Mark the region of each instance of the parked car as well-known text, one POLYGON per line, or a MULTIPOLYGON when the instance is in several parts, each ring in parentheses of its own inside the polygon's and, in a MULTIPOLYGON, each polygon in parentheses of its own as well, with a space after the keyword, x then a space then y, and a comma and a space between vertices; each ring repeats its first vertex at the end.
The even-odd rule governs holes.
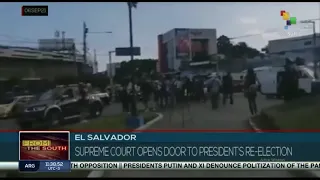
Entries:
POLYGON ((19 114, 24 105, 34 96, 29 95, 25 95, 27 96, 15 96, 17 97, 11 96, 7 96, 3 98, 0 99, 0 119, 5 119, 16 118, 19 114))
POLYGON ((90 95, 100 98, 101 100, 104 104, 105 105, 109 105, 111 102, 111 100, 108 92, 95 92, 90 95))
MULTIPOLYGON (((23 111, 17 119, 19 125, 23 128, 28 128, 32 127, 34 123, 39 123, 47 125, 47 127, 51 127, 53 125, 57 125, 63 122, 73 118, 79 118, 81 113, 80 102, 80 97, 78 89, 76 86, 69 86, 65 87, 57 87, 53 89, 47 91, 36 97, 30 101, 26 104, 23 111)), ((95 117, 100 116, 103 110, 103 103, 101 99, 93 94, 88 96, 89 105, 88 108, 90 116, 95 117)))

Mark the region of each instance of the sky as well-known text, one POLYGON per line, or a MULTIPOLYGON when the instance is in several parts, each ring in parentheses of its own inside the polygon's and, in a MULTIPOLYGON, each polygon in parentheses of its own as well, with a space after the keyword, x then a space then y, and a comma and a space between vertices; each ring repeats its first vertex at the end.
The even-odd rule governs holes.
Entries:
MULTIPOLYGON (((213 28, 217 29, 217 36, 224 35, 235 38, 231 41, 235 43, 242 41, 259 50, 267 44, 269 40, 299 36, 312 33, 312 27, 307 24, 299 24, 289 27, 289 30, 284 30, 285 23, 280 15, 280 11, 284 10, 290 13, 290 16, 295 16, 297 21, 309 19, 315 19, 320 18, 320 3, 301 3, 287 2, 283 3, 269 2, 203 2, 199 3, 193 2, 141 2, 136 9, 133 10, 133 22, 134 46, 140 46, 142 55, 136 58, 157 58, 157 35, 164 33, 174 28, 213 28), (254 36, 240 38, 244 35, 259 34, 254 36)), ((99 71, 104 71, 108 60, 107 52, 113 50, 117 47, 125 47, 129 46, 129 41, 128 8, 126 3, 122 2, 106 2, 102 3, 98 2, 85 2, 65 3, 61 2, 49 3, 25 3, 0 3, 0 44, 37 47, 37 39, 46 38, 53 38, 55 31, 66 31, 66 38, 74 38, 77 44, 77 49, 82 49, 81 43, 83 35, 82 23, 85 21, 90 31, 95 32, 108 31, 112 31, 112 34, 88 34, 88 46, 91 52, 96 49, 99 66, 99 71), (49 5, 49 16, 45 17, 31 17, 21 16, 21 5, 49 5)), ((113 62, 118 62, 130 59, 125 57, 113 57, 113 62)), ((318 33, 320 25, 317 21, 316 30, 318 33)))

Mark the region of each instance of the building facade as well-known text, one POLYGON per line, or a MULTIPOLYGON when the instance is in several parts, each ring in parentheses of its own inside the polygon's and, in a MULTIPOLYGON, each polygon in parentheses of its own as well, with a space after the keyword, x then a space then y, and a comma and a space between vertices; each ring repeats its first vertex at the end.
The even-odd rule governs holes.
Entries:
POLYGON ((6 79, 14 77, 21 78, 38 78, 53 79, 58 76, 78 76, 79 68, 81 66, 82 71, 86 73, 92 73, 94 64, 90 57, 87 58, 88 62, 84 64, 83 55, 79 54, 69 54, 57 53, 53 52, 41 51, 37 49, 18 47, 0 46, 0 79, 6 79))
POLYGON ((305 59, 307 62, 311 62, 315 60, 319 61, 320 59, 320 38, 318 33, 316 36, 316 45, 314 45, 314 42, 313 35, 302 36, 298 37, 289 38, 285 39, 281 39, 269 41, 268 46, 268 50, 270 55, 276 55, 284 57, 286 57, 294 59, 298 57, 305 59))
POLYGON ((216 29, 186 29, 176 28, 158 36, 158 56, 160 71, 162 72, 166 72, 174 70, 178 70, 182 67, 187 65, 198 56, 208 56, 217 54, 217 36, 216 29))

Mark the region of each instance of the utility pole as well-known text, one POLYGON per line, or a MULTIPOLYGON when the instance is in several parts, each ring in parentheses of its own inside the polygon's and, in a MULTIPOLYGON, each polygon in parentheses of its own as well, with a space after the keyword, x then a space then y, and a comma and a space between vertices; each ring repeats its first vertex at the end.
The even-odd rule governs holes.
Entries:
POLYGON ((313 49, 314 59, 314 63, 313 61, 314 65, 314 75, 316 79, 318 79, 318 75, 317 70, 318 69, 317 66, 318 62, 317 58, 317 54, 316 47, 317 49, 316 38, 317 38, 316 35, 316 29, 315 25, 316 27, 315 21, 312 21, 313 27, 313 43, 314 47, 313 49))
POLYGON ((83 58, 84 62, 83 63, 85 64, 83 67, 82 63, 81 65, 81 69, 80 71, 82 76, 83 72, 83 68, 84 66, 85 67, 86 63, 87 63, 87 45, 86 41, 88 30, 88 29, 85 22, 83 22, 83 58))
POLYGON ((66 50, 65 49, 65 31, 62 31, 62 51, 66 50))
POLYGON ((95 73, 98 71, 97 68, 97 60, 96 49, 94 49, 94 66, 93 64, 94 68, 93 66, 94 70, 94 74, 95 73))
POLYGON ((79 70, 77 62, 77 61, 76 46, 74 42, 73 44, 72 51, 72 55, 74 62, 76 70, 76 73, 78 77, 80 73, 79 70))
POLYGON ((54 36, 57 40, 56 41, 56 42, 55 47, 56 45, 55 50, 57 50, 59 49, 59 43, 60 31, 56 30, 54 36))
MULTIPOLYGON (((129 14, 129 28, 130 46, 131 55, 130 53, 131 60, 130 58, 131 61, 134 60, 133 49, 133 36, 132 19, 132 9, 133 7, 136 8, 136 2, 127 2, 129 14)), ((136 98, 135 81, 136 77, 135 77, 137 72, 134 72, 132 80, 132 90, 133 96, 131 106, 132 104, 131 110, 131 114, 132 116, 136 116, 138 115, 137 111, 136 98)))
POLYGON ((115 93, 114 85, 113 80, 113 72, 112 72, 114 68, 113 69, 112 58, 112 53, 115 53, 115 51, 109 51, 109 71, 108 69, 109 73, 109 77, 111 90, 111 98, 112 100, 115 93))
POLYGON ((88 31, 88 29, 85 22, 83 24, 83 51, 84 55, 83 53, 84 63, 88 62, 87 61, 87 44, 86 40, 88 31))
POLYGON ((130 59, 131 61, 134 60, 133 49, 133 36, 132 21, 132 5, 129 1, 128 8, 129 6, 129 29, 130 45, 131 54, 130 58, 131 57, 130 59))

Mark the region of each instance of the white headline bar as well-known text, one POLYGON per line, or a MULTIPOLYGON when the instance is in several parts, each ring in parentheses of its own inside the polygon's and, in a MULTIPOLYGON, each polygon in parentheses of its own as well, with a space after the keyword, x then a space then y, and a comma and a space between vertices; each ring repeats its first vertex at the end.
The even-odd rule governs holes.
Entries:
MULTIPOLYGON (((243 169, 248 170, 278 170, 301 169, 316 170, 320 170, 320 162, 72 162, 70 167, 74 170, 114 170, 118 169, 125 170, 169 170, 193 170, 206 169, 235 170, 239 170, 243 169)), ((18 170, 19 162, 0 162, 0 170, 18 170)))

